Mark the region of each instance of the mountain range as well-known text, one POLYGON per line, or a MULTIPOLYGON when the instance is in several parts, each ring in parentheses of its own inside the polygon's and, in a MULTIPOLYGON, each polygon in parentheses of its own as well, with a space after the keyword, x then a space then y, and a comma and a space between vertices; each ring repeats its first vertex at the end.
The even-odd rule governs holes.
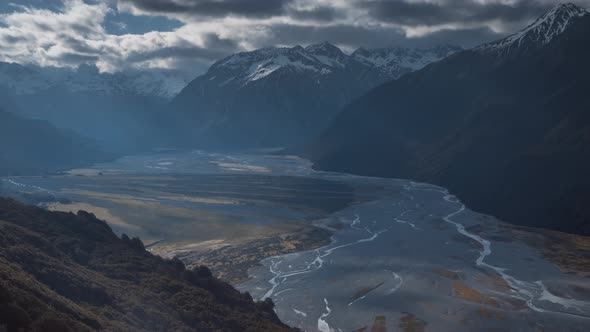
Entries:
POLYGON ((380 49, 359 49, 349 55, 327 41, 305 47, 266 48, 232 55, 213 64, 205 74, 190 82, 172 102, 172 109, 189 128, 186 132, 192 133, 185 139, 204 147, 243 148, 248 147, 287 146, 300 143, 325 128, 344 105, 377 85, 427 65, 459 50, 452 46, 441 46, 429 49, 384 48, 380 49))
POLYGON ((22 175, 41 174, 78 167, 113 158, 111 154, 103 152, 92 140, 82 137, 71 130, 58 129, 45 121, 26 119, 10 112, 0 110, 0 132, 2 136, 0 143, 0 176, 11 175, 22 175))
MULTIPOLYGON (((306 145, 305 151, 317 169, 383 177, 405 178, 442 185, 473 209, 512 223, 590 235, 590 60, 590 13, 570 3, 552 8, 521 31, 497 41, 466 50, 446 45, 430 49, 359 49, 349 55, 327 42, 304 47, 268 48, 232 55, 213 64, 208 72, 189 83, 176 97, 172 97, 182 84, 171 76, 140 73, 103 74, 86 65, 76 70, 47 68, 0 63, 0 126, 0 175, 42 174, 111 158, 116 153, 135 152, 170 144, 216 148, 232 148, 306 145)), ((148 254, 139 238, 117 237, 105 222, 86 212, 70 213, 51 212, 0 197, 0 330, 79 331, 105 330, 132 331, 292 331, 278 320, 271 301, 255 302, 249 294, 242 294, 213 276, 205 266, 188 271, 178 259, 168 260, 148 254)))
POLYGON ((0 107, 14 113, 1 112, 5 132, 13 136, 5 142, 2 157, 4 174, 44 172, 104 159, 105 152, 130 153, 168 145, 185 147, 236 148, 301 145, 311 137, 316 137, 308 146, 307 153, 318 168, 369 175, 410 178, 444 185, 458 194, 474 209, 495 215, 510 222, 585 234, 590 234, 589 184, 588 131, 590 123, 587 113, 590 102, 585 93, 590 75, 588 37, 590 16, 586 10, 572 4, 562 4, 549 10, 524 29, 503 39, 465 50, 447 45, 429 49, 359 49, 348 55, 328 42, 302 47, 267 48, 235 54, 218 61, 203 75, 192 81, 168 105, 173 89, 160 78, 152 80, 141 74, 101 74, 93 67, 82 67, 76 70, 0 64, 0 107), (48 154, 52 146, 65 146, 66 154, 48 154), (26 148, 20 150, 10 146, 11 140, 23 142, 26 148), (49 121, 28 121, 25 117, 49 121))
POLYGON ((523 30, 504 39, 456 53, 443 60, 380 86, 345 107, 331 126, 309 145, 308 151, 317 168, 376 176, 408 178, 443 185, 464 200, 472 209, 493 215, 513 223, 590 235, 590 176, 587 171, 590 167, 590 98, 587 89, 590 85, 590 17, 586 10, 571 4, 564 4, 551 9, 523 30))
POLYGON ((118 95, 127 96, 144 96, 166 98, 173 98, 192 78, 180 71, 131 70, 122 71, 115 73, 101 73, 94 65, 82 65, 76 69, 70 68, 44 67, 32 65, 24 65, 13 63, 0 62, 0 86, 12 89, 19 95, 33 95, 41 93, 45 90, 60 88, 72 93, 79 92, 84 92, 108 96, 118 95))
POLYGON ((164 134, 159 135, 160 131, 158 124, 164 116, 166 103, 190 80, 180 72, 164 72, 132 70, 113 74, 99 72, 95 66, 85 65, 76 69, 32 66, 9 63, 0 63, 0 107, 24 117, 47 121, 57 127, 73 131, 80 135, 94 140, 103 149, 121 153, 128 153, 150 149, 164 140, 164 134))

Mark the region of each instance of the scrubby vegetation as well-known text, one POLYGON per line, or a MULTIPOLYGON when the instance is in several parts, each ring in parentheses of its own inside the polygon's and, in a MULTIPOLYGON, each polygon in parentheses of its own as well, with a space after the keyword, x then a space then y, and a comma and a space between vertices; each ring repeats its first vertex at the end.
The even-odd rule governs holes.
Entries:
POLYGON ((77 214, 52 212, 0 198, 0 331, 87 331, 100 330, 123 331, 293 331, 280 322, 274 313, 272 301, 254 302, 249 294, 241 294, 229 285, 213 277, 208 268, 202 266, 188 271, 180 260, 166 260, 148 253, 139 239, 126 237, 118 238, 104 221, 99 220, 92 214, 81 212, 77 214))

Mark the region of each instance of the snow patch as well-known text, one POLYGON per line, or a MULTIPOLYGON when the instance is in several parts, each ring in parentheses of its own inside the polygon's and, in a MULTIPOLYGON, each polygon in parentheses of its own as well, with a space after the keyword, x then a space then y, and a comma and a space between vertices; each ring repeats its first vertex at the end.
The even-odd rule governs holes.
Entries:
POLYGON ((535 20, 534 22, 522 30, 501 40, 476 47, 474 50, 485 53, 496 53, 499 55, 506 55, 515 50, 525 50, 541 47, 549 43, 564 32, 579 18, 589 14, 588 11, 571 3, 557 5, 535 20))

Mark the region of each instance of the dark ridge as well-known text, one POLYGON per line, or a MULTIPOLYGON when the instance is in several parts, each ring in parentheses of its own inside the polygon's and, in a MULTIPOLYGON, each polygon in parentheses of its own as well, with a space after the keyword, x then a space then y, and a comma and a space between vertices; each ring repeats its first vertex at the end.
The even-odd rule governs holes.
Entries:
MULTIPOLYGON (((71 131, 57 128, 45 121, 27 119, 13 113, 0 109, 0 132, 2 136, 0 143, 0 175, 20 175, 43 174, 87 165, 116 158, 114 154, 102 152, 94 142, 71 131)), ((0 91, 0 97, 2 97, 2 91, 0 91)))
POLYGON ((91 331, 100 330, 123 331, 295 331, 280 322, 274 312, 272 301, 254 302, 249 294, 242 294, 229 285, 213 277, 209 269, 202 266, 188 271, 180 260, 166 260, 148 253, 139 239, 125 236, 119 239, 105 222, 86 212, 72 213, 52 212, 22 204, 12 200, 0 198, 0 331, 91 331))
POLYGON ((579 18, 548 44, 500 61, 496 54, 474 50, 464 51, 374 89, 345 108, 333 125, 311 144, 308 152, 317 167, 321 169, 376 176, 408 178, 443 185, 457 195, 472 209, 494 215, 506 221, 522 225, 546 228, 590 236, 590 98, 587 90, 590 85, 590 14, 579 18))

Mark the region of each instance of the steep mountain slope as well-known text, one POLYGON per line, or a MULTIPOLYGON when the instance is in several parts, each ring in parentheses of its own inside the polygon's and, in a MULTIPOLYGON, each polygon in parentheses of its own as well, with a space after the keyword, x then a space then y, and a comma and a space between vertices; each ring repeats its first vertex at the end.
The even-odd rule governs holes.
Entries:
POLYGON ((151 147, 163 141, 166 134, 160 131, 158 126, 164 116, 163 110, 169 99, 183 87, 186 80, 174 73, 159 73, 148 71, 132 71, 114 74, 100 73, 95 66, 82 66, 76 70, 60 68, 46 68, 5 63, 0 63, 0 86, 11 101, 11 105, 6 105, 6 99, 0 101, 0 105, 6 109, 18 111, 21 116, 48 121, 57 127, 73 130, 82 135, 96 140, 103 148, 119 152, 135 151, 151 147))
POLYGON ((444 58, 451 54, 461 50, 460 48, 447 45, 441 45, 428 49, 389 48, 366 49, 360 48, 351 54, 352 58, 368 66, 371 70, 380 72, 387 80, 396 79, 407 73, 420 69, 431 63, 444 58))
POLYGON ((212 277, 210 271, 203 267, 188 271, 179 260, 166 261, 147 252, 139 239, 117 238, 106 223, 85 212, 77 214, 50 212, 38 208, 26 206, 11 200, 0 199, 0 330, 15 331, 25 330, 44 331, 293 331, 280 322, 273 311, 272 301, 254 303, 249 295, 241 294, 230 286, 212 277))
POLYGON ((102 152, 89 140, 78 135, 71 131, 58 129, 44 121, 24 119, 15 114, 0 110, 0 131, 2 139, 0 141, 0 175, 16 175, 46 173, 52 171, 70 168, 105 160, 113 156, 102 152))
POLYGON ((175 99, 172 104, 177 114, 181 115, 192 133, 186 140, 206 147, 239 147, 282 146, 298 143, 325 128, 342 106, 376 85, 437 60, 458 49, 448 46, 427 50, 384 49, 372 50, 358 50, 351 55, 344 54, 337 46, 324 42, 304 48, 300 46, 289 48, 268 48, 236 54, 221 60, 211 66, 207 73, 191 82, 175 99))
POLYGON ((545 13, 524 29, 516 33, 498 41, 476 47, 475 50, 481 53, 487 53, 495 56, 500 59, 507 57, 523 55, 541 48, 563 33, 572 24, 576 23, 579 18, 588 14, 588 11, 571 3, 567 3, 555 7, 545 13))
POLYGON ((555 7, 526 29, 505 39, 455 54, 444 60, 374 89, 348 106, 329 129, 311 144, 310 153, 318 168, 372 175, 410 178, 444 185, 457 194, 474 209, 495 215, 510 222, 590 235, 590 149, 590 97, 587 92, 590 82, 590 16, 584 9, 568 4, 555 7))

